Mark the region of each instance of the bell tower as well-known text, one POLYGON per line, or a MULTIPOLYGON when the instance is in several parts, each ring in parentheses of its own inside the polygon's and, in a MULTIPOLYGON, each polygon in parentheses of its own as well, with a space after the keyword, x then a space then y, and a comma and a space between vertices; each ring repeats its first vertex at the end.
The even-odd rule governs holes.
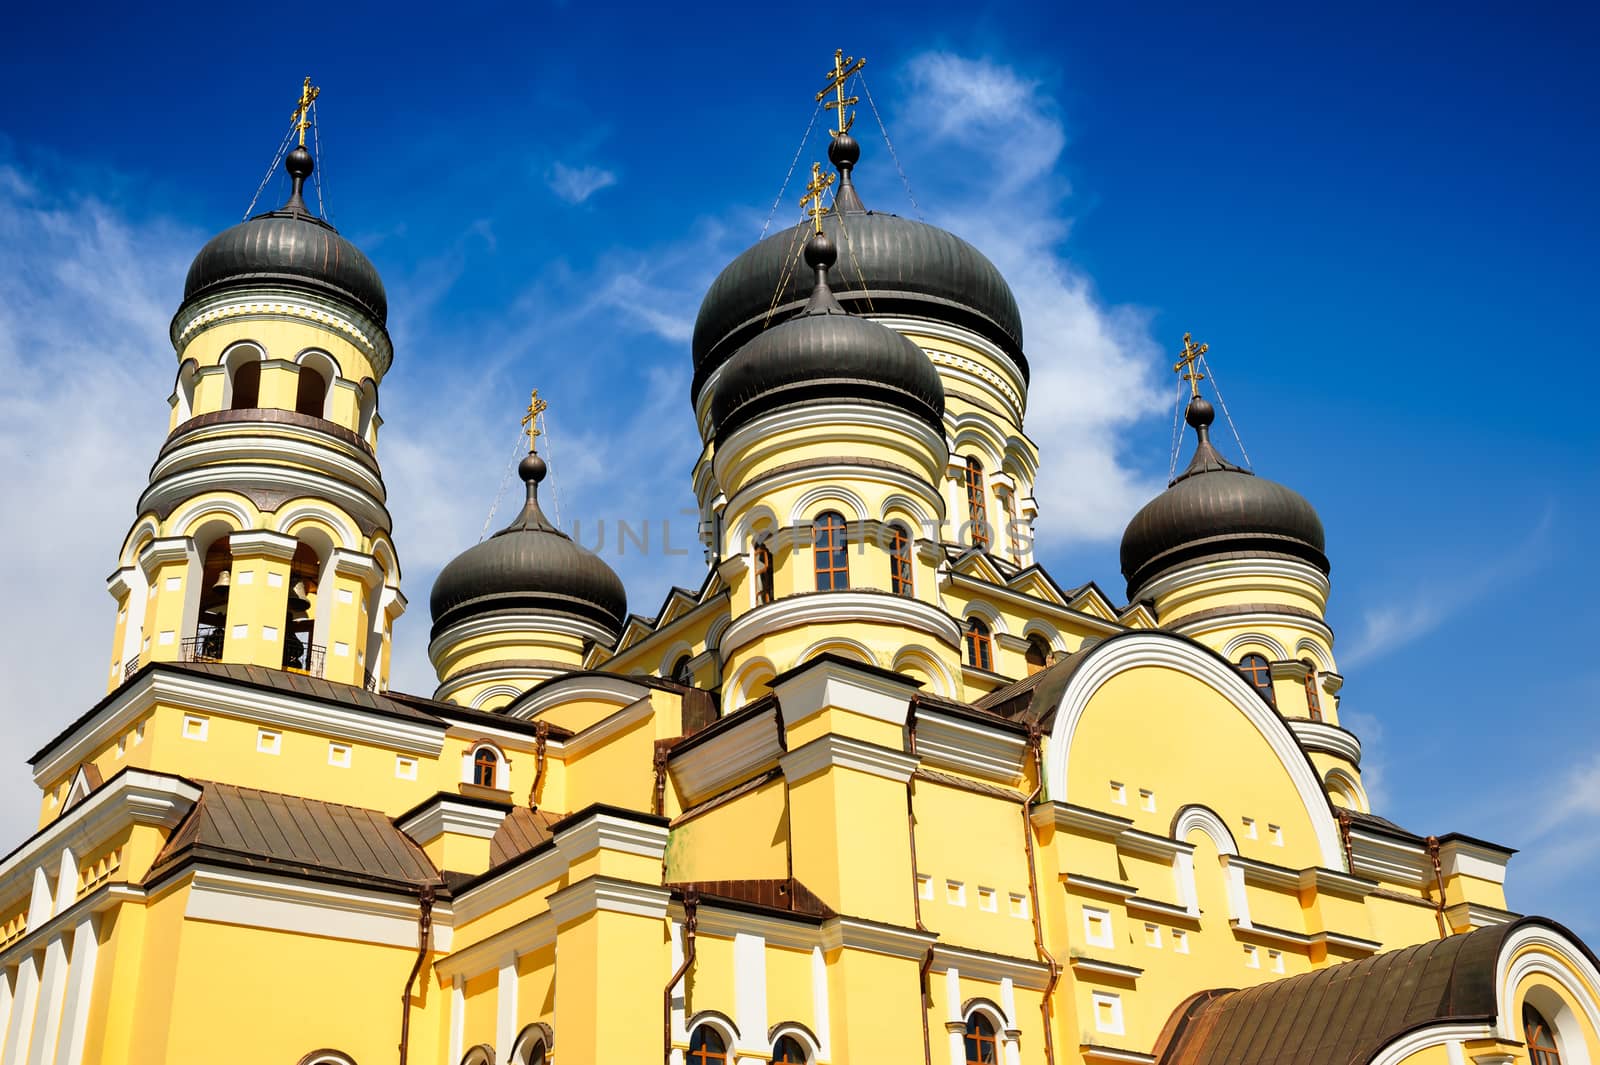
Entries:
POLYGON ((306 184, 316 165, 305 143, 318 91, 307 78, 293 116, 299 141, 282 162, 292 184, 286 203, 222 232, 203 247, 188 271, 183 298, 169 330, 178 363, 168 429, 108 586, 118 606, 107 688, 115 688, 151 661, 229 662, 284 669, 375 689, 387 683, 391 627, 406 606, 377 457, 379 388, 392 360, 384 287, 372 262, 306 203, 306 184))

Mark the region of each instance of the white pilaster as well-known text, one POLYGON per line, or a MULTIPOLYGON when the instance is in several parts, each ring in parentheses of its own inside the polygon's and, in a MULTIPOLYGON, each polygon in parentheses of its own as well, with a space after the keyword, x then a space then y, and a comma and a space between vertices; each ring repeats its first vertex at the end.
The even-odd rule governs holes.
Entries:
POLYGON ((951 966, 946 970, 947 1026, 950 1054, 952 1065, 966 1065, 964 1021, 961 1015, 961 999, 958 968, 951 966))
POLYGON ((450 997, 448 1064, 455 1065, 460 1061, 463 1055, 465 1009, 464 1004, 464 978, 457 974, 452 981, 450 997))
POLYGON ((815 1032, 819 1045, 819 1057, 823 1060, 831 1060, 831 1028, 826 963, 821 946, 812 948, 812 985, 815 1032))
POLYGON ((1005 1028, 1003 1034, 1003 1041, 1006 1065, 1021 1065, 1020 1048, 1020 1033, 1016 1008, 1014 982, 1011 977, 1003 977, 1001 981, 1000 1005, 1004 1014, 1005 1028))
POLYGON ((24 1065, 33 1030, 39 980, 38 964, 35 957, 29 956, 20 962, 15 982, 15 991, 3 1048, 0 1052, 0 1062, 4 1065, 24 1065))
POLYGON ((517 1035, 518 993, 516 956, 512 953, 504 959, 498 970, 496 1029, 497 1060, 509 1061, 513 1043, 517 1035))
POLYGON ((760 1053, 765 1051, 768 1025, 765 940, 763 936, 739 932, 734 937, 735 1020, 739 1031, 739 1049, 741 1053, 760 1053))
POLYGON ((38 998, 33 1034, 27 1059, 29 1065, 47 1065, 52 1062, 60 1029, 66 993, 68 960, 67 949, 62 936, 58 934, 52 938, 46 947, 43 974, 39 985, 38 998))
POLYGON ((97 928, 93 916, 88 916, 78 923, 74 931, 67 992, 61 1024, 61 1034, 55 1058, 55 1065, 80 1065, 84 1057, 89 1014, 98 950, 97 928))

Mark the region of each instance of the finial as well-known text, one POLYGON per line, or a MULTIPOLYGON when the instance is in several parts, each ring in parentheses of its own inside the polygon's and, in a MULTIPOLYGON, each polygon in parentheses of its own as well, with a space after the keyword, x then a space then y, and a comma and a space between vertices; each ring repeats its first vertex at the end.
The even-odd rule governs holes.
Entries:
POLYGON ((1180 359, 1172 369, 1191 385, 1191 401, 1200 399, 1199 383, 1206 376, 1199 369, 1197 364, 1209 349, 1209 343, 1194 344, 1190 333, 1186 332, 1183 337, 1183 348, 1180 359))
POLYGON ((320 94, 320 87, 312 86, 309 74, 304 80, 299 99, 293 114, 293 121, 298 128, 299 142, 299 147, 304 150, 306 142, 306 132, 310 125, 309 113, 311 106, 320 94))
POLYGON ((542 434, 538 426, 538 418, 548 407, 547 402, 540 398, 537 389, 532 389, 530 398, 530 402, 522 419, 521 423, 528 435, 530 456, 536 454, 537 448, 537 437, 542 434))
POLYGON ((837 262, 837 249, 826 233, 818 231, 810 237, 804 249, 804 260, 813 269, 815 276, 814 290, 803 313, 810 314, 845 313, 831 291, 827 277, 829 269, 837 262))
POLYGON ((823 201, 823 193, 835 182, 835 174, 822 175, 820 163, 812 162, 812 179, 806 187, 806 192, 799 202, 802 209, 812 218, 815 235, 822 235, 822 218, 831 210, 823 201))
POLYGON ((835 137, 846 136, 855 120, 855 114, 849 108, 859 102, 859 97, 845 97, 845 82, 864 67, 866 59, 846 58, 841 49, 836 49, 833 67, 824 74, 829 80, 823 89, 817 93, 815 98, 819 103, 831 92, 836 93, 836 98, 824 104, 825 109, 837 111, 837 128, 831 131, 835 137))

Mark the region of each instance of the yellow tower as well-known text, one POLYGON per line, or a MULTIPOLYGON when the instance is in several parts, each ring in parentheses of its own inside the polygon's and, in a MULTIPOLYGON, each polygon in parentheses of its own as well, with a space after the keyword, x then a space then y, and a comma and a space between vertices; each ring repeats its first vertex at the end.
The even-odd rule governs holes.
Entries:
POLYGON ((526 488, 525 504, 513 521, 493 536, 469 548, 443 568, 432 589, 430 603, 433 625, 429 652, 440 682, 435 697, 476 708, 497 710, 542 680, 580 668, 593 645, 613 646, 627 616, 625 589, 619 577, 604 561, 559 530, 542 512, 537 491, 549 468, 537 451, 538 419, 546 406, 535 390, 523 423, 528 426, 529 451, 517 468, 526 488))
POLYGON ((1337 693, 1342 682, 1333 653, 1334 636, 1325 615, 1330 587, 1323 526, 1313 506, 1292 489, 1260 477, 1225 460, 1210 438, 1216 408, 1200 394, 1201 366, 1209 345, 1195 343, 1187 333, 1176 369, 1192 386, 1185 419, 1198 438, 1192 460, 1161 495, 1149 503, 1128 523, 1120 554, 1131 602, 1148 601, 1162 628, 1192 637, 1225 657, 1285 719, 1312 757, 1332 801, 1362 811, 1369 809, 1359 776, 1360 743, 1355 736, 1339 726, 1337 693))
POLYGON ((391 626, 405 606, 377 454, 379 386, 392 360, 384 287, 370 260, 306 205, 305 184, 315 165, 304 141, 316 92, 307 81, 294 114, 301 141, 283 161, 293 187, 285 205, 228 229, 207 243, 193 262, 170 333, 178 364, 168 435, 159 452, 109 585, 118 609, 107 687, 114 688, 151 661, 218 661, 288 669, 370 687, 386 684, 391 626))
POLYGON ((722 512, 721 575, 729 590, 731 620, 720 641, 725 708, 734 708, 763 692, 773 677, 826 651, 910 675, 950 693, 959 674, 958 628, 939 605, 936 568, 943 555, 927 530, 945 515, 939 486, 948 458, 942 427, 944 396, 938 373, 922 350, 900 333, 842 309, 830 288, 829 271, 837 264, 838 249, 822 227, 824 180, 815 166, 805 201, 813 212, 813 231, 803 251, 813 279, 813 291, 801 313, 755 336, 720 368, 707 403, 717 492, 726 502, 722 512))

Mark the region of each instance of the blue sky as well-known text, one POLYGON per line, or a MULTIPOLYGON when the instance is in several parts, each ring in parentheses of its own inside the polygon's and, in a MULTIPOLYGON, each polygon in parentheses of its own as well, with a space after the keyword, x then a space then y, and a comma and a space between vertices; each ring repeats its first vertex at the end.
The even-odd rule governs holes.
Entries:
MULTIPOLYGON (((869 57, 865 78, 915 194, 915 207, 863 100, 859 181, 868 205, 949 226, 995 259, 1018 290, 1036 376, 1028 427, 1042 447, 1040 554, 1064 585, 1092 579, 1120 598, 1115 541, 1128 517, 1167 477, 1175 384, 1167 369, 1184 330, 1204 340, 1255 469, 1308 495, 1328 526, 1346 722, 1362 735, 1378 811, 1422 832, 1464 831, 1529 849, 1512 863, 1511 903, 1600 936, 1586 884, 1600 874, 1600 668, 1594 656, 1597 435, 1587 311, 1597 279, 1595 10, 1354 7, 1316 13, 1149 7, 1103 15, 1064 5, 867 5, 824 11, 669 6, 625 15, 595 7, 467 4, 451 9, 260 10, 235 19, 211 5, 136 17, 127 9, 29 5, 10 15, 0 81, 0 450, 6 489, 0 527, 16 553, 10 616, 0 623, 1 730, 20 759, 98 695, 112 612, 102 586, 163 432, 174 362, 165 334, 188 261, 206 237, 241 217, 278 142, 302 76, 321 84, 319 162, 331 217, 380 267, 390 291, 397 364, 384 386, 382 446, 411 611, 402 621, 403 686, 428 690, 426 592, 440 564, 477 538, 514 451, 518 410, 535 383, 548 396, 561 518, 651 523, 653 552, 615 557, 637 611, 653 613, 669 583, 698 583, 698 554, 661 551, 663 521, 677 550, 690 541, 688 331, 705 284, 760 233, 806 125, 833 47, 869 57)), ((0 825, 19 837, 33 809, 21 766, 0 792, 18 801, 0 825)), ((824 157, 820 119, 800 161, 824 157)), ((792 185, 772 225, 796 217, 792 185)), ((270 182, 261 206, 282 200, 282 178, 270 182)))

